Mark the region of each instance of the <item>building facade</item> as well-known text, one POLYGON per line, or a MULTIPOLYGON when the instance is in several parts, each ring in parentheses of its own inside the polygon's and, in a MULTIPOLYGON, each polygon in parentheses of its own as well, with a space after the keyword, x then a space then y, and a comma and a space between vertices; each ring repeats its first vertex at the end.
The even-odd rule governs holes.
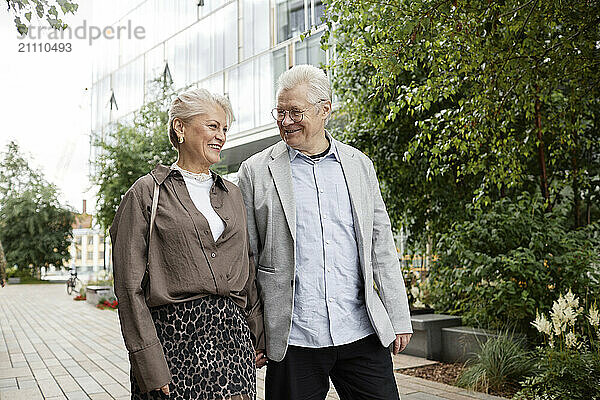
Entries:
MULTIPOLYGON (((151 99, 151 82, 162 77, 171 79, 176 90, 192 87, 201 87, 228 96, 232 104, 236 120, 228 132, 228 139, 222 154, 223 162, 229 171, 235 171, 243 160, 279 140, 278 132, 270 111, 275 106, 275 79, 284 71, 294 65, 307 63, 319 66, 328 61, 328 54, 321 48, 320 41, 323 29, 321 21, 325 7, 320 0, 123 0, 108 8, 105 2, 94 2, 93 23, 97 26, 119 26, 142 27, 146 38, 140 40, 124 35, 121 39, 101 40, 96 44, 91 99, 92 117, 91 136, 104 135, 114 122, 132 119, 134 112, 151 99), (310 30, 311 34, 302 41, 300 35, 310 30)), ((91 160, 95 158, 97 149, 92 147, 91 160)))

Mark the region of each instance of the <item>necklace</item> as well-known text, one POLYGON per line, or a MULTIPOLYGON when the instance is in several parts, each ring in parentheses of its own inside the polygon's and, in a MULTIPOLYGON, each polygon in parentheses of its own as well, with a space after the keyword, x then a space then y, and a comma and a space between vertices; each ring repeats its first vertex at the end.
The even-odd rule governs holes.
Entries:
POLYGON ((209 180, 212 179, 212 175, 209 173, 196 173, 183 169, 180 167, 175 163, 171 166, 174 169, 179 170, 184 177, 187 177, 196 180, 200 182, 204 182, 209 180))

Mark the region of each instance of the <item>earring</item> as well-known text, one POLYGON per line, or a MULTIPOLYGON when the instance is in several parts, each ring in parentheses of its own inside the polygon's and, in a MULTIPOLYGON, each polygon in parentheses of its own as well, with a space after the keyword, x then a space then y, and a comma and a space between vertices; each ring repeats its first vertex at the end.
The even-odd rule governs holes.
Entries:
POLYGON ((178 143, 182 144, 184 142, 184 138, 185 137, 181 136, 179 137, 178 138, 178 143))

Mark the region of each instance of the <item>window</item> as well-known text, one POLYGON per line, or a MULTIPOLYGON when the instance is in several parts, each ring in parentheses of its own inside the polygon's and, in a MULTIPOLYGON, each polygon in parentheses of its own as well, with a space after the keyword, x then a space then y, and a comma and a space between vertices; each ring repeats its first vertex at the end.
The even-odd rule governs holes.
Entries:
MULTIPOLYGON (((273 71, 272 82, 277 82, 278 77, 284 72, 288 69, 287 54, 287 47, 285 47, 272 52, 273 66, 273 71)), ((274 100, 276 93, 276 85, 273 85, 273 90, 272 97, 274 100)))
MULTIPOLYGON (((228 94, 230 98, 236 119, 232 127, 232 134, 252 129, 256 127, 274 123, 269 111, 274 107, 274 64, 285 60, 285 49, 283 49, 283 59, 280 52, 276 52, 279 57, 276 58, 270 53, 246 62, 228 73, 228 94)), ((285 67, 278 66, 278 68, 285 69, 285 67)))
POLYGON ((87 244, 88 246, 92 246, 94 241, 92 235, 88 235, 87 238, 87 244))
POLYGON ((113 107, 113 114, 114 118, 119 118, 140 108, 143 104, 144 92, 144 57, 140 57, 116 71, 113 75, 112 87, 118 108, 116 111, 113 107))
POLYGON ((110 74, 93 85, 92 92, 92 128, 97 132, 101 132, 103 127, 109 122, 110 110, 108 105, 111 93, 110 88, 110 74))
POLYGON ((188 29, 178 34, 167 42, 166 47, 167 59, 176 88, 183 88, 227 67, 236 64, 238 59, 237 20, 237 3, 232 3, 205 18, 188 29))
POLYGON ((269 4, 269 0, 245 0, 243 6, 243 57, 248 58, 261 52, 269 48, 270 42, 270 31, 269 4))
POLYGON ((313 13, 314 15, 313 26, 318 26, 322 24, 323 22, 322 20, 324 16, 325 7, 322 1, 315 0, 314 3, 313 13))
POLYGON ((326 62, 326 52, 320 48, 320 40, 323 34, 319 32, 319 34, 310 36, 295 44, 295 65, 304 64, 310 64, 319 67, 326 62))
POLYGON ((277 34, 277 42, 279 43, 298 35, 306 30, 305 23, 305 19, 304 0, 276 0, 277 34))

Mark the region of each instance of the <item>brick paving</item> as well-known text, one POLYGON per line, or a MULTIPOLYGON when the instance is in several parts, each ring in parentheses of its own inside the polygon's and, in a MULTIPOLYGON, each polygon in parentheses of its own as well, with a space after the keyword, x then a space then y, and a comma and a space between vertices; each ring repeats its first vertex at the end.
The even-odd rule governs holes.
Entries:
MULTIPOLYGON (((116 311, 100 310, 85 302, 75 302, 66 293, 64 284, 48 285, 10 285, 0 290, 0 400, 36 400, 40 399, 97 400, 112 399, 121 400, 130 399, 129 382, 129 365, 126 351, 121 335, 116 311)), ((477 399, 490 400, 499 398, 396 373, 396 380, 402 400, 470 400, 477 399)), ((431 361, 408 356, 401 356, 394 359, 395 368, 427 364, 431 361)), ((258 373, 258 400, 264 400, 264 368, 258 373)), ((338 399, 333 387, 326 400, 338 399)))

